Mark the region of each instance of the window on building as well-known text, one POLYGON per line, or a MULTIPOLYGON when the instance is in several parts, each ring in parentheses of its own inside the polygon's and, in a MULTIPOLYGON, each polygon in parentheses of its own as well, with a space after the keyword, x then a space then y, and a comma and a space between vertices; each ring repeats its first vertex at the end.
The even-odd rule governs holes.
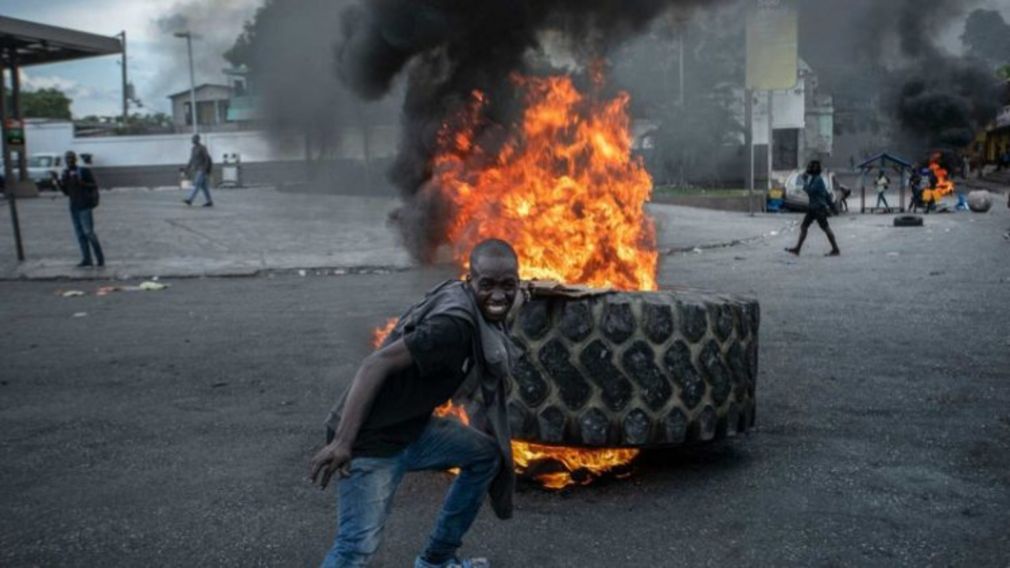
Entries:
POLYGON ((217 123, 216 116, 216 101, 197 101, 197 120, 199 125, 213 125, 217 123))
POLYGON ((184 118, 185 124, 188 126, 192 126, 192 113, 191 106, 190 102, 186 102, 183 104, 184 118))
POLYGON ((228 118, 229 102, 228 100, 217 100, 218 122, 221 123, 228 122, 228 118))
POLYGON ((799 168, 799 141, 800 129, 779 129, 774 131, 773 164, 773 169, 778 171, 787 170, 794 170, 799 168))

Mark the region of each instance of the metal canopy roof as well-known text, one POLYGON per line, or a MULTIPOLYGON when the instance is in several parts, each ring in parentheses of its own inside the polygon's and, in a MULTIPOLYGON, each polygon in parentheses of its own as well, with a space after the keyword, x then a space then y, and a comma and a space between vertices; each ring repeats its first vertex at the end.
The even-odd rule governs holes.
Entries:
MULTIPOLYGON (((2 16, 0 16, 0 46, 13 48, 16 53, 16 65, 23 66, 64 61, 81 58, 122 53, 122 46, 118 38, 99 35, 2 16)), ((0 57, 7 66, 12 63, 7 60, 9 52, 5 49, 0 52, 0 57)))
POLYGON ((903 168, 913 168, 912 164, 903 159, 885 152, 884 152, 866 160, 858 165, 858 169, 871 169, 877 167, 883 167, 888 163, 897 165, 903 168))

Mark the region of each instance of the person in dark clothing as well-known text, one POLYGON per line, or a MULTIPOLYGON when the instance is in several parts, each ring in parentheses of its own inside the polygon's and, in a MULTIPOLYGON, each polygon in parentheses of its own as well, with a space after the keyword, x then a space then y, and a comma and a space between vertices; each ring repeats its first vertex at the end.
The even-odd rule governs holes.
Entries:
POLYGON ((830 227, 827 219, 830 212, 830 197, 821 174, 822 170, 820 162, 815 160, 809 163, 804 178, 804 190, 807 194, 809 199, 807 212, 801 225, 801 231, 796 247, 784 249, 790 253, 798 256, 807 237, 809 227, 815 220, 825 233, 832 247, 827 256, 840 256, 840 250, 837 244, 835 236, 830 227))
POLYGON ((187 174, 193 181, 193 188, 190 194, 184 201, 187 205, 191 205, 198 192, 202 191, 204 195, 205 199, 204 207, 213 207, 213 202, 209 190, 208 185, 213 165, 212 160, 208 151, 205 146, 200 143, 200 137, 197 133, 192 136, 192 147, 190 159, 186 168, 187 174))
POLYGON ((915 213, 919 208, 923 206, 922 202, 923 188, 923 179, 920 173, 920 166, 917 164, 912 168, 909 180, 909 187, 911 191, 911 201, 910 212, 915 213))
POLYGON ((90 168, 77 165, 77 156, 72 150, 65 153, 65 167, 55 180, 61 191, 69 197, 70 215, 82 255, 82 261, 76 266, 81 267, 93 266, 92 249, 94 250, 94 259, 99 267, 104 266, 105 260, 102 248, 94 229, 93 209, 98 206, 99 198, 98 187, 90 168))
POLYGON ((457 560, 456 552, 489 491, 496 515, 507 519, 511 514, 511 493, 514 483, 504 386, 514 353, 503 324, 520 290, 517 256, 511 246, 497 239, 479 243, 471 252, 469 273, 465 281, 449 281, 432 290, 423 301, 406 312, 381 347, 362 362, 350 386, 328 420, 332 440, 311 459, 310 479, 325 489, 333 474, 339 474, 339 532, 323 563, 324 568, 367 566, 379 546, 384 525, 396 489, 407 471, 459 469, 424 552, 415 559, 415 568, 476 568, 490 566, 486 559, 457 560), (470 425, 432 415, 433 411, 473 380, 478 381, 488 424, 485 428, 479 414, 470 415, 470 425), (494 492, 499 480, 513 480, 504 494, 494 492))

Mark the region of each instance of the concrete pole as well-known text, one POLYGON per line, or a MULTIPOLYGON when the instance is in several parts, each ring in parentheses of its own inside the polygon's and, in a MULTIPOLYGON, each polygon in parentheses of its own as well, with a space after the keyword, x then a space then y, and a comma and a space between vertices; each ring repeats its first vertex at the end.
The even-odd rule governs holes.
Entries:
MULTIPOLYGON (((684 68, 685 58, 685 43, 684 36, 687 28, 681 20, 678 32, 678 61, 678 79, 679 93, 678 102, 681 114, 683 116, 685 101, 685 86, 684 82, 685 78, 684 68)), ((686 185, 686 175, 685 171, 686 165, 686 148, 684 144, 681 144, 679 166, 679 187, 683 189, 686 185)))
POLYGON ((748 161, 747 182, 749 215, 754 216, 755 167, 753 135, 753 92, 749 89, 744 89, 745 103, 745 146, 747 147, 748 161))
POLYGON ((128 83, 127 60, 127 53, 126 32, 125 30, 121 32, 122 60, 122 71, 121 75, 122 79, 122 115, 123 127, 126 127, 128 119, 128 83))
POLYGON ((187 47, 189 64, 190 86, 191 86, 190 92, 191 112, 192 130, 193 134, 198 134, 197 111, 195 93, 195 77, 193 61, 192 46, 192 34, 186 31, 185 35, 187 43, 187 47))
MULTIPOLYGON (((11 73, 12 104, 11 115, 18 120, 22 120, 19 68, 17 64, 17 55, 15 50, 12 49, 8 51, 11 73)), ((20 180, 25 181, 29 179, 27 167, 26 143, 18 152, 18 171, 20 180)))
POLYGON ((774 95, 774 91, 770 90, 768 92, 768 134, 767 157, 767 190, 771 191, 773 183, 772 181, 774 142, 773 136, 774 134, 774 113, 773 109, 774 95))
MULTIPOLYGON (((2 143, 2 157, 5 180, 5 191, 9 207, 14 235, 17 259, 22 263, 25 259, 16 201, 16 195, 12 164, 10 158, 10 152, 7 142, 7 133, 4 131, 2 143)), ((8 116, 6 104, 4 73, 3 65, 0 65, 0 123, 6 125, 8 116)), ((11 62, 11 67, 13 70, 13 50, 8 50, 7 55, 11 62)))

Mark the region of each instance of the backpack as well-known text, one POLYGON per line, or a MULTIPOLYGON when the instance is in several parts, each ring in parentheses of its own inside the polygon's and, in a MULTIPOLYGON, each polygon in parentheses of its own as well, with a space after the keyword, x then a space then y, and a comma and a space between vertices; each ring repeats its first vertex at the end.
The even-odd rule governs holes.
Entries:
POLYGON ((90 210, 98 207, 100 202, 100 192, 96 181, 91 173, 90 169, 81 167, 80 169, 82 178, 84 176, 84 172, 87 172, 88 177, 90 177, 95 186, 92 190, 88 191, 87 198, 88 196, 87 205, 90 210))

